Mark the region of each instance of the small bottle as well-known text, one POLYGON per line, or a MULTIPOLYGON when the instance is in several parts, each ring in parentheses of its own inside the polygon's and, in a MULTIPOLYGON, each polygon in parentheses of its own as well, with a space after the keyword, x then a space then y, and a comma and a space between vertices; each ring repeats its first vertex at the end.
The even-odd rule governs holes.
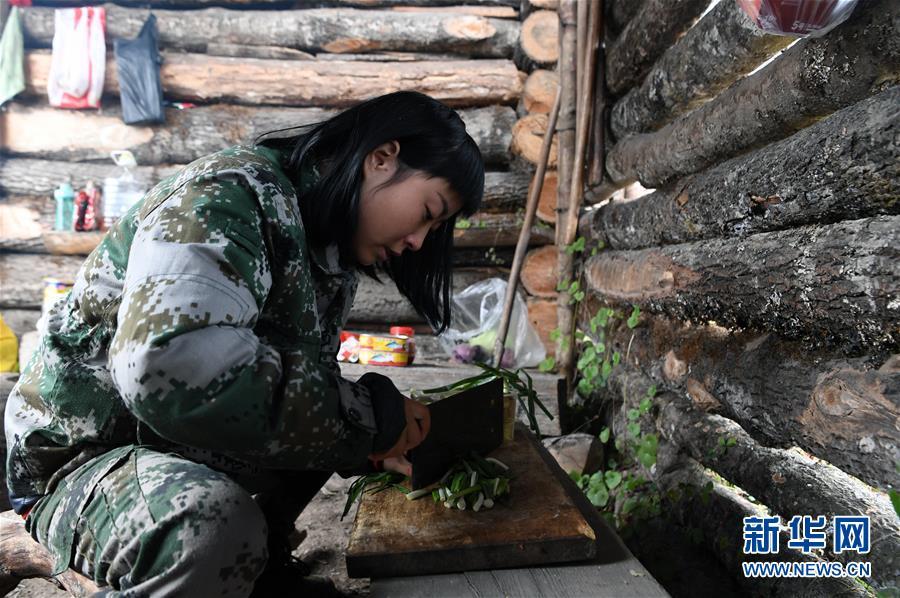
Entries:
POLYGON ((75 194, 71 184, 67 182, 61 184, 54 192, 54 197, 56 202, 55 223, 54 230, 61 231, 69 231, 73 230, 73 226, 74 204, 75 194))

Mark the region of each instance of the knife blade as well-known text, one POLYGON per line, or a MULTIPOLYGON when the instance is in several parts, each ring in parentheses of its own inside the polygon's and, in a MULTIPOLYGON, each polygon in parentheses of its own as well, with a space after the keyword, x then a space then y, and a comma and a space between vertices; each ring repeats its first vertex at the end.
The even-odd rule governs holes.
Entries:
POLYGON ((495 379, 428 404, 431 417, 431 429, 423 442, 409 453, 409 459, 412 465, 412 486, 414 490, 422 488, 440 479, 455 462, 474 451, 484 455, 501 445, 503 438, 503 380, 495 379))

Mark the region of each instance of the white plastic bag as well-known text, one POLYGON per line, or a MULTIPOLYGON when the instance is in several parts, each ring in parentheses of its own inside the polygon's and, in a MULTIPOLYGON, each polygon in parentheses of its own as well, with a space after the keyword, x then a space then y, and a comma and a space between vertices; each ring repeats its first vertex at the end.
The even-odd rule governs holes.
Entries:
POLYGON ((142 199, 148 189, 143 181, 136 177, 133 170, 138 165, 131 151, 111 151, 111 157, 118 167, 114 176, 104 178, 102 198, 103 228, 107 229, 112 228, 119 219, 123 217, 134 204, 142 199))
MULTIPOLYGON (((472 285, 452 296, 452 318, 450 326, 438 339, 445 351, 459 361, 490 363, 503 309, 507 284, 505 280, 498 278, 491 278, 472 285)), ((504 359, 500 365, 507 368, 534 367, 546 357, 546 351, 537 333, 529 322, 526 304, 518 293, 515 299, 505 346, 504 359)))
POLYGON ((105 77, 106 51, 105 36, 105 9, 101 7, 85 7, 83 8, 61 9, 55 10, 55 26, 51 64, 48 80, 48 99, 52 106, 66 108, 99 108, 105 77))

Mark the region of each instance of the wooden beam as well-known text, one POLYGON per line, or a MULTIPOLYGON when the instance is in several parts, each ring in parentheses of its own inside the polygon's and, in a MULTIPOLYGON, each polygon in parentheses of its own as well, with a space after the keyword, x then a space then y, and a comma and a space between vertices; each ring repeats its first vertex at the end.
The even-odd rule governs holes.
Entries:
POLYGON ((557 265, 557 251, 555 246, 550 245, 531 250, 524 261, 521 279, 524 288, 531 296, 547 298, 555 298, 557 294, 556 288, 558 280, 557 265))
POLYGON ((520 49, 526 60, 537 67, 553 65, 558 59, 559 20, 556 12, 545 10, 539 10, 529 14, 522 24, 520 36, 520 49))
POLYGON ((768 34, 758 27, 741 8, 737 2, 726 1, 718 4, 669 48, 652 67, 640 84, 632 88, 611 109, 610 127, 616 138, 621 139, 627 135, 654 130, 719 93, 740 77, 754 69, 766 59, 792 42, 790 37, 768 34))
POLYGON ((559 78, 556 72, 544 69, 537 69, 530 74, 525 82, 523 90, 523 106, 528 113, 548 114, 554 101, 559 83, 559 78))
POLYGON ((687 30, 709 4, 708 0, 645 0, 621 33, 612 44, 607 53, 607 85, 614 94, 619 95, 640 82, 653 64, 676 40, 681 33, 687 30))
MULTIPOLYGON (((470 57, 499 58, 511 56, 519 37, 520 24, 516 21, 434 11, 411 13, 394 11, 345 9, 259 10, 231 11, 220 7, 202 10, 155 10, 160 47, 202 53, 207 52, 207 45, 226 43, 241 46, 276 46, 314 52, 351 53, 381 51, 428 52, 449 52, 470 57)), ((148 12, 141 8, 127 8, 106 4, 107 40, 137 37, 148 12)), ((54 27, 54 11, 50 8, 30 7, 23 15, 23 27, 33 44, 48 48, 52 42, 54 27)))
POLYGON ((881 216, 823 226, 809 226, 733 239, 720 239, 635 251, 605 251, 588 260, 585 271, 590 290, 615 303, 638 304, 650 311, 699 322, 712 320, 723 326, 769 331, 802 341, 811 347, 838 345, 850 355, 895 350, 900 344, 896 297, 900 288, 900 273, 895 266, 900 255, 900 216, 881 216))
MULTIPOLYGON (((69 180, 75 188, 83 188, 89 180, 101 185, 104 178, 116 175, 118 168, 111 163, 73 162, 24 158, 9 158, 0 162, 0 195, 6 195, 9 203, 37 210, 43 223, 52 223, 53 204, 52 199, 53 190, 62 182, 69 180)), ((511 212, 522 208, 531 176, 526 172, 517 171, 501 172, 490 171, 485 174, 485 185, 482 210, 486 212, 511 212)), ((145 183, 148 189, 162 179, 178 171, 181 166, 161 165, 157 166, 142 166, 132 169, 137 179, 145 183)))
POLYGON ((729 160, 691 177, 677 185, 671 185, 633 201, 613 201, 584 216, 581 225, 582 234, 615 249, 634 249, 724 236, 732 237, 817 223, 856 219, 886 213, 900 214, 900 140, 895 133, 900 121, 900 87, 894 87, 873 97, 846 108, 788 138, 729 160))
POLYGON ((645 0, 606 0, 607 14, 605 21, 612 32, 618 34, 637 13, 645 0))
MULTIPOLYGON (((415 90, 429 95, 453 107, 516 103, 521 93, 524 74, 520 74, 511 61, 492 59, 454 61, 374 63, 299 61, 244 59, 164 52, 160 74, 166 99, 206 103, 225 102, 254 105, 317 106, 343 107, 352 105, 364 99, 399 90, 415 90)), ((52 56, 48 51, 39 50, 26 53, 26 86, 30 95, 44 95, 52 56)), ((115 59, 107 56, 104 91, 115 95, 119 93, 115 59)))
POLYGON ((620 141, 609 151, 605 168, 614 182, 624 183, 639 180, 646 188, 657 188, 673 180, 698 171, 747 151, 783 138, 833 112, 870 96, 884 83, 900 75, 900 4, 891 0, 873 0, 858 6, 848 21, 824 37, 803 39, 761 70, 740 80, 714 99, 655 132, 635 135, 620 141))
MULTIPOLYGON (((112 150, 130 149, 140 165, 188 163, 202 156, 231 145, 249 144, 265 132, 317 123, 337 114, 336 110, 217 104, 182 110, 167 108, 165 124, 150 126, 129 126, 122 123, 120 107, 114 106, 104 107, 102 112, 61 110, 42 104, 33 106, 11 103, 0 115, 0 151, 7 154, 47 159, 75 161, 107 161, 112 150)), ((488 165, 507 165, 510 159, 511 129, 516 120, 515 111, 506 105, 459 110, 468 132, 477 143, 488 165)))
MULTIPOLYGON (((461 222, 457 220, 457 227, 454 233, 454 246, 459 247, 484 247, 515 246, 522 224, 522 216, 517 214, 499 214, 483 213, 461 222)), ((532 229, 530 240, 530 245, 535 246, 548 244, 553 242, 553 231, 543 223, 538 223, 532 229)))

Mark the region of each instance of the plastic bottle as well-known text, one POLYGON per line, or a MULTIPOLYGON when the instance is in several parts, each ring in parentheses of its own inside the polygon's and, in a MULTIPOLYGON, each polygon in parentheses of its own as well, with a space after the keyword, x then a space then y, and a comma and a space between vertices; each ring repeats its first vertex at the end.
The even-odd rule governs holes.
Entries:
POLYGON ((54 192, 54 196, 56 203, 55 221, 54 228, 58 231, 71 231, 73 228, 73 219, 75 194, 71 184, 67 182, 60 185, 54 192))
POLYGON ((104 178, 102 197, 103 195, 102 210, 104 228, 109 229, 130 209, 132 205, 141 199, 146 191, 145 185, 135 177, 131 169, 136 166, 136 161, 132 153, 128 151, 115 151, 110 154, 119 168, 117 176, 104 178))

